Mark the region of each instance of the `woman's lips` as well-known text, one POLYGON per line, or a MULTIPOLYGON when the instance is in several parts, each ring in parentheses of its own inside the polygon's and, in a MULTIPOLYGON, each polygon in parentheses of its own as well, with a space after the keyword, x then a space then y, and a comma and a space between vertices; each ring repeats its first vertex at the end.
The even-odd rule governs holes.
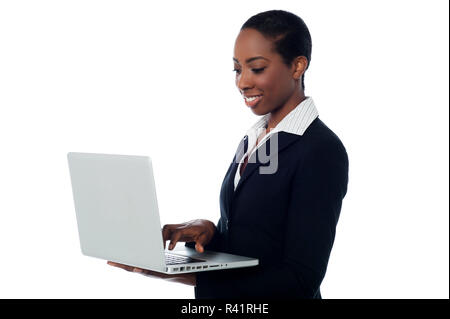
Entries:
POLYGON ((245 104, 249 107, 253 108, 254 107, 257 105, 262 98, 262 95, 257 95, 259 96, 245 97, 244 98, 245 104))

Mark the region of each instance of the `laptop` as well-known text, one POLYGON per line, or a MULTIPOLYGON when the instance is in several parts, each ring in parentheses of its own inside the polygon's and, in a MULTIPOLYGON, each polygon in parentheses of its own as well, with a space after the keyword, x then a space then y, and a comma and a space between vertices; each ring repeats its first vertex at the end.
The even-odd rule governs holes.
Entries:
POLYGON ((84 255, 163 273, 170 274, 184 273, 246 267, 258 265, 258 259, 210 251, 199 253, 194 248, 183 247, 170 251, 164 249, 154 178, 151 159, 146 156, 119 155, 69 152, 67 153, 81 250, 84 255))

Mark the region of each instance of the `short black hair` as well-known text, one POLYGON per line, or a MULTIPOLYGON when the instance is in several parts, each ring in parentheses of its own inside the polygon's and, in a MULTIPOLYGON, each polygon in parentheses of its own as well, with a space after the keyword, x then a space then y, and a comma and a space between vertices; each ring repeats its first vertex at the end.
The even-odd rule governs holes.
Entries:
MULTIPOLYGON (((274 45, 274 50, 282 56, 284 63, 288 66, 290 66, 294 59, 299 56, 305 56, 308 61, 307 70, 311 60, 312 42, 310 33, 306 25, 302 19, 293 13, 282 10, 271 10, 256 14, 248 19, 241 28, 241 30, 248 28, 254 29, 258 31, 266 37, 275 40, 274 45)), ((305 88, 304 81, 304 73, 302 79, 302 87, 305 88)))

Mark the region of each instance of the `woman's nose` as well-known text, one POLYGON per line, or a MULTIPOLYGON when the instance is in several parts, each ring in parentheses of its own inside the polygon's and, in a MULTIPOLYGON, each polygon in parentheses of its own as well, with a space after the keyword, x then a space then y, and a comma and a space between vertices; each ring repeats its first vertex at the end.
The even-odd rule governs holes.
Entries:
POLYGON ((241 92, 245 91, 247 89, 252 88, 251 77, 248 72, 246 72, 242 71, 242 72, 236 79, 236 85, 241 92))

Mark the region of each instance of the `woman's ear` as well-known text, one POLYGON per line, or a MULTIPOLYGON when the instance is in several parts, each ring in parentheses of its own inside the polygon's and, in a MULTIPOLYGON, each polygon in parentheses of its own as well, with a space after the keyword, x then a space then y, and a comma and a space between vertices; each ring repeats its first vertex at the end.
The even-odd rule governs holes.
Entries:
POLYGON ((293 76, 296 80, 300 80, 300 79, 306 70, 308 66, 308 62, 307 58, 303 56, 298 56, 294 61, 294 72, 293 76))

